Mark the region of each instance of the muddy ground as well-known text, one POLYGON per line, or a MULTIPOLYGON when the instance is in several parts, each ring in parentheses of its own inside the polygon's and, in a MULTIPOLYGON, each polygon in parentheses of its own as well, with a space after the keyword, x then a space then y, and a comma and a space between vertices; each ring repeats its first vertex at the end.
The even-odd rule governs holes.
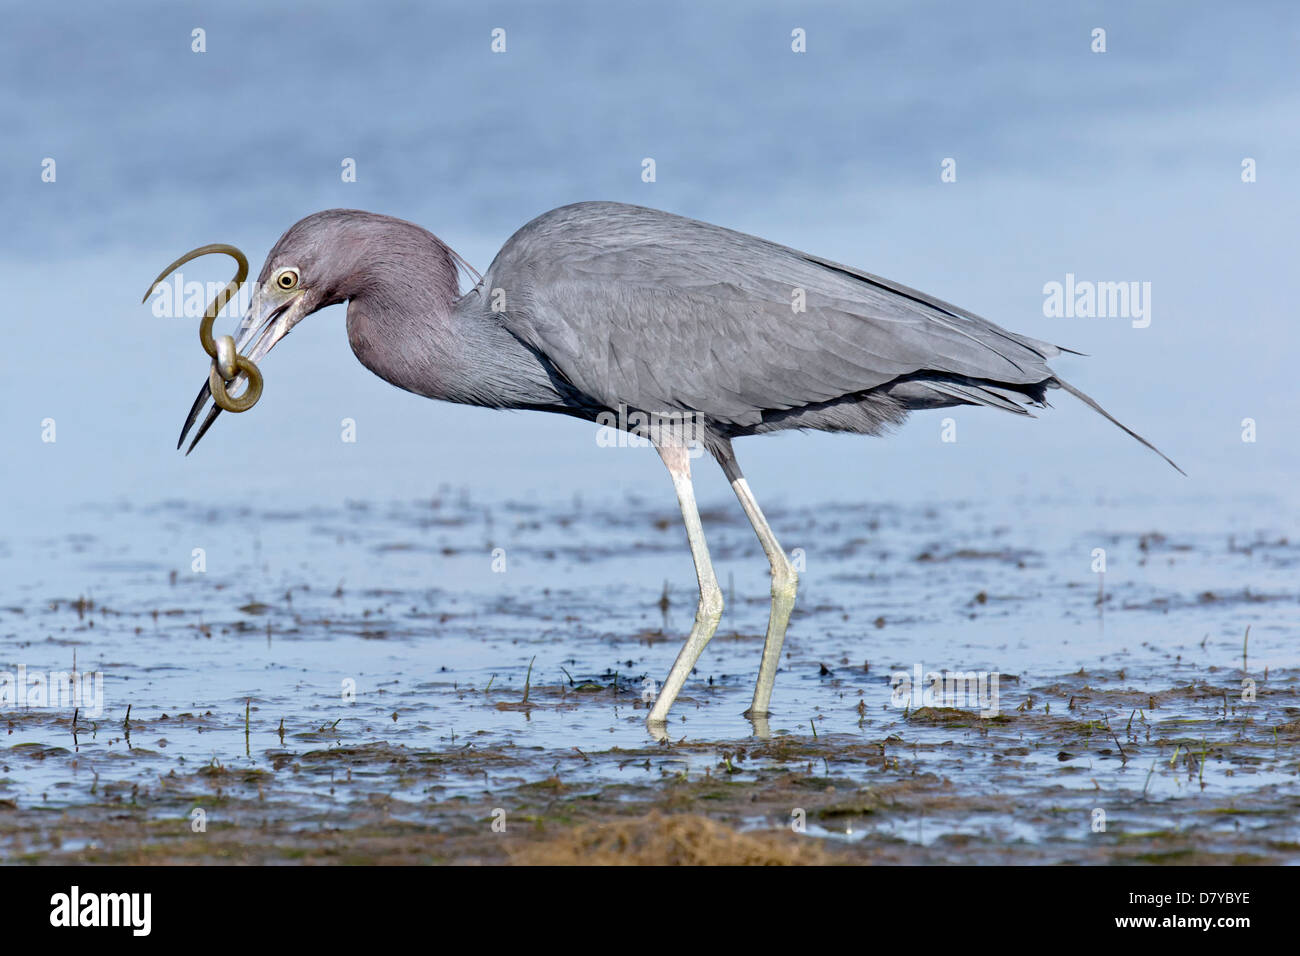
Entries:
POLYGON ((1106 509, 1114 524, 1053 537, 975 507, 774 509, 773 524, 789 550, 803 548, 803 586, 767 728, 743 720, 763 638, 765 565, 742 520, 725 512, 705 515, 729 606, 723 624, 674 710, 666 742, 646 734, 644 696, 666 672, 692 616, 691 568, 673 512, 635 502, 626 507, 489 506, 452 495, 431 501, 281 514, 195 512, 182 503, 96 512, 94 534, 4 545, 3 560, 19 584, 0 612, 0 669, 103 674, 103 699, 79 707, 6 705, 0 713, 0 855, 14 863, 1291 863, 1300 860, 1299 548, 1270 529, 1152 526, 1149 508, 1106 509), (897 691, 898 677, 935 670, 998 673, 996 704, 897 691), (252 517, 263 530, 237 563, 213 530, 252 517), (114 521, 154 529, 144 538, 115 534, 114 521), (1092 571, 1093 548, 1107 550, 1107 574, 1092 571), (193 549, 203 547, 207 568, 194 571, 193 549))

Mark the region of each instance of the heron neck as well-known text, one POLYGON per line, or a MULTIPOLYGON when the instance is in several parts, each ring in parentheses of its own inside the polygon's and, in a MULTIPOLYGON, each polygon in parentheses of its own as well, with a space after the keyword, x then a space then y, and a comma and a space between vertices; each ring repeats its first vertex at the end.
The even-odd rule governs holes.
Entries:
POLYGON ((348 339, 356 357, 375 374, 399 388, 424 396, 460 404, 494 407, 536 407, 558 402, 559 397, 540 361, 503 327, 498 317, 483 309, 478 293, 459 298, 454 267, 448 261, 445 275, 442 269, 421 270, 424 276, 435 275, 440 281, 402 291, 380 283, 350 300, 347 315, 348 339))

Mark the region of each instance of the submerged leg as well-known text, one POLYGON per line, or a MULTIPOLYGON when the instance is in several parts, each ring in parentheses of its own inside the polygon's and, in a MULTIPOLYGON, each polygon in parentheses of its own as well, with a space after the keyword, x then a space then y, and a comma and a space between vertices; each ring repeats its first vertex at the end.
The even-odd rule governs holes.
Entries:
POLYGON ((700 596, 692 629, 652 707, 647 723, 652 726, 665 724, 669 710, 703 650, 715 632, 723 610, 723 598, 711 564, 691 481, 688 450, 679 446, 657 447, 669 471, 677 494, 698 579, 700 596))
POLYGON ((767 716, 784 638, 795 601, 798 581, 797 573, 776 539, 728 446, 717 455, 719 461, 757 535, 771 567, 771 606, 765 642, 751 708, 745 715, 756 720, 767 716))

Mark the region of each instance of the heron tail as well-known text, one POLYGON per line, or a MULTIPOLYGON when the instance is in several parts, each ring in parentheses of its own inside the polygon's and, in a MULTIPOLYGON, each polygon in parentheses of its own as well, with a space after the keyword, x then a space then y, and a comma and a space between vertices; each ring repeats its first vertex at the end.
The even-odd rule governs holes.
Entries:
POLYGON ((1149 441, 1115 418, 1090 396, 1058 377, 1053 377, 1054 383, 1080 400, 1142 444, 1156 453, 1177 471, 1186 477, 1186 473, 1174 462, 1149 441))

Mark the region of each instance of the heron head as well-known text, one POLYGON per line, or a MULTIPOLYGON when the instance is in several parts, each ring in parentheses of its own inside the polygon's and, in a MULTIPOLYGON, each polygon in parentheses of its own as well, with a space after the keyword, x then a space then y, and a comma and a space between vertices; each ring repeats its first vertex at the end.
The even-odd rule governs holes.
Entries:
MULTIPOLYGON (((365 238, 355 226, 366 215, 349 210, 329 210, 305 217, 285 232, 270 251, 255 284, 250 302, 235 335, 235 351, 257 364, 303 319, 322 308, 345 301, 359 292, 357 266, 365 238)), ((178 449, 212 396, 206 380, 185 422, 178 449)), ((218 416, 221 410, 213 401, 187 452, 192 451, 218 416)), ((241 374, 228 386, 232 395, 244 388, 245 376, 241 374)))
MULTIPOLYGON (((395 303, 413 314, 433 302, 445 308, 457 297, 458 268, 481 280, 472 267, 429 232, 412 223, 384 215, 351 209, 330 209, 310 215, 290 227, 272 248, 258 277, 248 309, 235 336, 235 350, 256 364, 306 316, 331 305, 370 296, 391 310, 395 303)), ((178 443, 179 447, 212 396, 206 381, 187 418, 178 443)), ((213 402, 187 452, 192 451, 222 410, 213 402)), ((242 372, 227 387, 233 396, 245 385, 242 372)))

